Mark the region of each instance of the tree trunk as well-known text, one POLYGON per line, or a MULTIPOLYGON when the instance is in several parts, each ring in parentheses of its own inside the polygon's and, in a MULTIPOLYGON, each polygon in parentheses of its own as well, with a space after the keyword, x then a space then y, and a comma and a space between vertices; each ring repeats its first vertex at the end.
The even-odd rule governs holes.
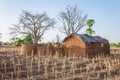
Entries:
POLYGON ((31 39, 33 40, 33 44, 38 44, 38 39, 37 38, 33 38, 35 39, 31 39))

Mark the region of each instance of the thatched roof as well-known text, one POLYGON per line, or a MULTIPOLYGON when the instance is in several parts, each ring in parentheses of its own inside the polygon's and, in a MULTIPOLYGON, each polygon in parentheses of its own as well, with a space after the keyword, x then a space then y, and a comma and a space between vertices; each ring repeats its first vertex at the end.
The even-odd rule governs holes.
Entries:
POLYGON ((90 36, 87 34, 76 34, 76 36, 80 38, 84 41, 88 43, 91 43, 98 42, 102 43, 106 40, 104 39, 99 36, 90 36))
POLYGON ((97 42, 104 43, 105 39, 100 37, 101 36, 90 36, 87 34, 71 34, 70 36, 66 37, 63 41, 63 42, 69 37, 72 35, 76 36, 76 37, 80 38, 85 42, 89 43, 93 43, 97 42))

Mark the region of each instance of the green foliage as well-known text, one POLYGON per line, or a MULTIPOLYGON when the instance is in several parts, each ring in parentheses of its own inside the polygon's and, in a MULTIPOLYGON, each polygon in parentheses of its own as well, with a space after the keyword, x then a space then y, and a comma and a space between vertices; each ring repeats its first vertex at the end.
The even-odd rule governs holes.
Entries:
POLYGON ((62 44, 60 44, 60 48, 63 49, 64 49, 64 45, 62 44))
POLYGON ((23 43, 33 43, 32 40, 31 35, 27 35, 23 40, 23 43))
POLYGON ((120 42, 118 42, 117 47, 120 47, 120 42))
POLYGON ((110 46, 113 47, 120 47, 120 42, 116 43, 110 43, 110 46))
POLYGON ((23 43, 23 39, 22 41, 19 37, 15 42, 16 47, 17 46, 19 46, 23 43))
POLYGON ((13 44, 9 42, 6 42, 2 43, 2 45, 11 45, 13 44))
POLYGON ((95 34, 95 30, 94 32, 90 27, 86 29, 86 33, 90 35, 91 37, 93 33, 94 34, 95 34))
POLYGON ((95 30, 94 32, 91 27, 92 27, 95 22, 93 19, 88 19, 87 22, 88 28, 86 29, 86 33, 90 35, 91 37, 93 33, 94 34, 95 34, 95 30))
POLYGON ((115 43, 110 43, 111 48, 112 47, 116 47, 118 45, 115 43))
POLYGON ((13 43, 17 46, 19 46, 24 43, 33 43, 32 40, 31 35, 27 35, 27 37, 26 35, 24 39, 16 38, 15 42, 13 43))
POLYGON ((96 22, 92 19, 88 19, 87 21, 87 25, 90 27, 94 25, 93 24, 96 22))

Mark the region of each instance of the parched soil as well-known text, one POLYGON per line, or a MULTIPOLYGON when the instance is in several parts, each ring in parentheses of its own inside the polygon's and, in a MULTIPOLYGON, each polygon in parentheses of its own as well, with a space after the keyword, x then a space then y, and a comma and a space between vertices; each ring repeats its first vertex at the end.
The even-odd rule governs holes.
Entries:
POLYGON ((0 80, 120 80, 120 57, 117 57, 117 58, 113 55, 105 56, 107 57, 101 56, 90 58, 72 57, 55 57, 39 55, 31 56, 26 56, 28 55, 21 56, 15 53, 11 54, 12 53, 7 54, 3 53, 0 53, 0 80))

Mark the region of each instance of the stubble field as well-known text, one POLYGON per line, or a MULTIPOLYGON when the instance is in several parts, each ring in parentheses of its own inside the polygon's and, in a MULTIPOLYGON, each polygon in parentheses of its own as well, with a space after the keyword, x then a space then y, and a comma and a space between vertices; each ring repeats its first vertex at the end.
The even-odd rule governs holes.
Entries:
POLYGON ((85 57, 87 58, 77 57, 65 57, 67 56, 62 57, 58 57, 54 56, 54 57, 46 55, 34 55, 29 56, 27 55, 21 56, 17 54, 19 53, 18 49, 12 48, 8 49, 10 50, 14 49, 11 52, 6 49, 6 51, 4 48, 3 52, 0 53, 0 80, 120 80, 120 55, 118 54, 113 54, 105 56, 101 55, 96 57, 91 58, 85 57))

